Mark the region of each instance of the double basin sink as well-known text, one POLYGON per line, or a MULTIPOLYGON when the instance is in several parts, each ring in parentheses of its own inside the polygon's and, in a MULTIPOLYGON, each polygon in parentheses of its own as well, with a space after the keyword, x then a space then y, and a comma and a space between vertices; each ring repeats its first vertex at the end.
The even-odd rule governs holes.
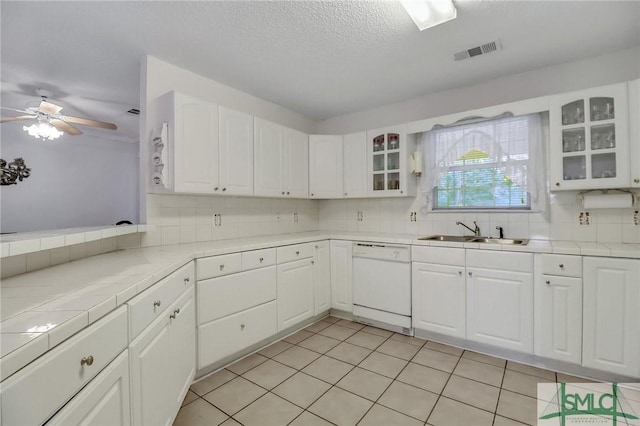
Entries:
POLYGON ((431 236, 418 238, 420 240, 449 242, 472 243, 485 243, 492 244, 515 245, 526 245, 529 240, 527 239, 518 239, 496 238, 485 237, 467 236, 439 235, 435 235, 431 236))

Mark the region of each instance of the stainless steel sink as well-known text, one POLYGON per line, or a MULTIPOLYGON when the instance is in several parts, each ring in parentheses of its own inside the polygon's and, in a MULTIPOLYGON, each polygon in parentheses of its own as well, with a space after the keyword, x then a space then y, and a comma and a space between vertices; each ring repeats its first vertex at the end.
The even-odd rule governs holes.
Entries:
POLYGON ((455 242, 469 242, 477 237, 469 236, 462 236, 442 235, 435 235, 431 236, 419 238, 417 239, 421 240, 432 241, 455 242))
POLYGON ((515 245, 525 245, 528 243, 528 239, 516 239, 480 237, 470 236, 437 235, 433 235, 431 236, 419 238, 419 240, 432 241, 455 242, 459 242, 463 243, 467 242, 474 243, 487 243, 492 244, 515 245))
POLYGON ((501 238, 503 239, 498 238, 476 237, 467 242, 482 243, 502 244, 505 245, 525 245, 528 243, 528 239, 513 239, 501 238))

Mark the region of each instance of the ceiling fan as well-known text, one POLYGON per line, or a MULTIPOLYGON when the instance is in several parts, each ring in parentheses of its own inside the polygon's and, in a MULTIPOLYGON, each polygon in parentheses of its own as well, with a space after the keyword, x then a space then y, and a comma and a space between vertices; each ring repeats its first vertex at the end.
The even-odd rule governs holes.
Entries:
POLYGON ((53 103, 47 101, 50 92, 43 89, 36 89, 37 94, 41 96, 41 101, 38 107, 28 107, 23 110, 3 107, 1 108, 25 114, 25 115, 4 118, 0 119, 0 123, 29 120, 35 119, 38 123, 28 127, 24 125, 23 129, 33 136, 51 139, 55 139, 64 133, 74 136, 84 134, 81 130, 69 123, 112 130, 116 130, 117 126, 111 123, 71 116, 67 116, 60 113, 63 108, 53 103))

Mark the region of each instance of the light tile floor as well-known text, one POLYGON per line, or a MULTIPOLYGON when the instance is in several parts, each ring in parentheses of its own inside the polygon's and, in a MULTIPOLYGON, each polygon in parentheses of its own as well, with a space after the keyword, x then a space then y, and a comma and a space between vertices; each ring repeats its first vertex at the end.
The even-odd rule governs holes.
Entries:
POLYGON ((575 381, 579 379, 430 341, 410 337, 332 317, 328 317, 192 385, 173 425, 243 425, 247 426, 382 425, 386 426, 425 425, 439 426, 454 425, 468 426, 536 424, 536 387, 538 382, 575 381))

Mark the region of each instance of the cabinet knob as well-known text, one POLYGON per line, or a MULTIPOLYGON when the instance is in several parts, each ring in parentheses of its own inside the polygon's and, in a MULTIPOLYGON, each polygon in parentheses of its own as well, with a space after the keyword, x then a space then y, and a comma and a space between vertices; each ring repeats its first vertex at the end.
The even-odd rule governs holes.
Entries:
POLYGON ((459 271, 459 276, 462 276, 463 272, 461 271, 459 271))
POLYGON ((560 186, 560 184, 561 183, 557 182, 556 181, 555 186, 560 186))
POLYGON ((154 308, 156 307, 160 307, 161 305, 161 300, 155 300, 153 304, 154 308))
POLYGON ((219 190, 219 187, 215 187, 214 190, 217 191, 219 190))
POLYGON ((90 366, 92 365, 94 361, 94 358, 91 354, 90 356, 82 358, 80 364, 81 362, 81 366, 88 365, 86 366, 90 366))
POLYGON ((284 195, 285 193, 283 190, 281 194, 284 195))
POLYGON ((285 193, 288 195, 291 193, 288 191, 285 193))
POLYGON ((299 255, 301 253, 298 251, 296 251, 296 255, 299 255))
POLYGON ((550 280, 546 280, 545 282, 548 286, 549 285, 551 284, 550 281, 550 280))
POLYGON ((559 264, 559 268, 564 268, 564 264, 559 264))
POLYGON ((224 270, 224 266, 226 265, 222 264, 219 266, 220 271, 224 270))
POLYGON ((313 197, 314 195, 314 193, 309 194, 313 197))
POLYGON ((241 330, 244 330, 245 326, 245 324, 241 324, 240 326, 241 330))
POLYGON ((187 283, 191 282, 190 281, 190 277, 186 277, 185 279, 184 277, 184 282, 187 283))
POLYGON ((259 261, 261 264, 264 260, 264 258, 262 257, 261 258, 260 256, 259 261))
POLYGON ((403 191, 401 189, 400 193, 403 194, 403 191))
POLYGON ((316 248, 314 249, 318 249, 318 245, 313 246, 316 248))
POLYGON ((227 188, 225 186, 222 190, 223 192, 226 191, 227 188))
POLYGON ((640 179, 639 178, 635 178, 634 181, 634 183, 640 183, 640 179))
POLYGON ((312 260, 311 263, 312 265, 315 264, 315 261, 312 260))
POLYGON ((347 193, 345 191, 344 196, 347 196, 347 193))
POLYGON ((472 276, 472 272, 468 272, 468 275, 471 276, 472 276))
POLYGON ((174 319, 176 318, 176 314, 174 313, 170 314, 169 317, 170 319, 174 319))
POLYGON ((178 308, 177 307, 174 311, 174 315, 175 313, 176 315, 180 313, 180 309, 178 308))

